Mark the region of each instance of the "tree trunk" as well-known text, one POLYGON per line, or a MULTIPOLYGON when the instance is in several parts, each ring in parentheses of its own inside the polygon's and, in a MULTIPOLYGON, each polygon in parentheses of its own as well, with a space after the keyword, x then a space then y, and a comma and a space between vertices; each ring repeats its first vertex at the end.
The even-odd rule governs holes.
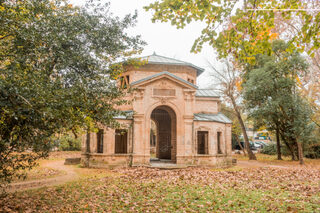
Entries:
POLYGON ((235 111, 236 115, 241 127, 244 138, 245 143, 245 147, 247 150, 248 156, 250 161, 251 160, 257 160, 256 156, 254 154, 250 148, 249 140, 247 135, 244 123, 242 118, 235 101, 233 97, 230 97, 233 107, 235 111))
POLYGON ((292 141, 288 143, 291 145, 292 149, 295 154, 296 158, 296 160, 297 160, 301 159, 299 157, 298 143, 296 139, 297 138, 292 137, 291 136, 289 141, 292 141))
POLYGON ((292 160, 291 158, 292 161, 296 161, 297 159, 293 149, 292 148, 289 144, 290 143, 286 142, 285 143, 291 155, 292 160))
POLYGON ((88 130, 86 137, 86 152, 89 153, 90 153, 90 134, 88 130))
POLYGON ((75 139, 78 139, 78 135, 75 129, 73 129, 71 130, 74 135, 75 139))
POLYGON ((295 161, 296 160, 294 150, 292 146, 288 143, 286 138, 281 134, 280 136, 281 136, 283 142, 284 142, 288 149, 291 155, 292 159, 292 161, 295 161))
POLYGON ((91 132, 87 131, 86 138, 86 151, 85 155, 86 157, 84 161, 84 163, 83 161, 85 167, 89 167, 90 165, 89 161, 90 163, 90 133, 91 132))
POLYGON ((300 165, 304 165, 303 153, 302 144, 301 143, 297 141, 298 153, 299 161, 300 165))
POLYGON ((239 146, 243 152, 246 157, 246 153, 244 147, 242 146, 240 141, 238 135, 236 135, 236 139, 238 143, 239 146))
POLYGON ((276 131, 276 136, 277 150, 277 158, 278 160, 282 160, 281 153, 280 138, 279 128, 277 128, 276 131))

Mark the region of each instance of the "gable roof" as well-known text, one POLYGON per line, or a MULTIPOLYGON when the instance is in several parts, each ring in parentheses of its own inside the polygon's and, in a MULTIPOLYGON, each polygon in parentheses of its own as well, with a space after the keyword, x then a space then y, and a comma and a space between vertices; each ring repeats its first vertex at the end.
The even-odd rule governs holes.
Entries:
POLYGON ((198 89, 196 92, 196 97, 220 97, 220 95, 215 90, 209 89, 198 89))
POLYGON ((148 64, 155 64, 172 65, 189 66, 197 70, 197 76, 204 72, 204 69, 194 65, 188 62, 183 61, 167 57, 158 55, 155 53, 152 54, 154 55, 145 56, 140 58, 140 59, 149 61, 148 62, 148 64))
POLYGON ((136 85, 146 81, 150 80, 154 78, 156 78, 160 76, 165 75, 169 76, 173 78, 190 86, 196 89, 197 89, 197 86, 177 76, 169 72, 165 71, 158 73, 147 77, 131 83, 131 85, 136 85))
POLYGON ((228 123, 232 123, 232 121, 222 113, 213 114, 197 113, 195 114, 194 115, 194 120, 197 121, 208 121, 213 122, 228 123))

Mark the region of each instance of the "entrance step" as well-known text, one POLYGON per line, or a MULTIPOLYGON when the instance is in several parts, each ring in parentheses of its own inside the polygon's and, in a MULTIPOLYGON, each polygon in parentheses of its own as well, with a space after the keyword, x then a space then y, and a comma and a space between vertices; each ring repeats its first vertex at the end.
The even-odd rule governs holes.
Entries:
POLYGON ((153 161, 150 162, 150 166, 147 167, 151 168, 166 169, 182 169, 190 167, 191 166, 185 165, 180 165, 173 163, 170 161, 166 162, 162 162, 162 160, 157 162, 153 161))

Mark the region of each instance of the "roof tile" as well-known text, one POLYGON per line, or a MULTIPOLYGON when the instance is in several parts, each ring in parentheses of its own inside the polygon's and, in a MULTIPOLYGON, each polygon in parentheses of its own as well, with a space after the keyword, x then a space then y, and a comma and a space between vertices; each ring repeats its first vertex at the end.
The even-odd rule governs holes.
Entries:
POLYGON ((145 81, 150 80, 159 76, 164 75, 168 75, 172 77, 189 85, 195 88, 197 88, 197 86, 177 76, 167 71, 163 71, 163 72, 158 73, 147 77, 131 83, 131 85, 135 85, 141 83, 145 81))
POLYGON ((183 61, 167 57, 163 56, 156 55, 155 52, 153 55, 141 57, 140 59, 145 60, 147 60, 149 64, 162 64, 175 65, 188 66, 192 67, 197 70, 197 76, 199 76, 204 70, 204 69, 194 65, 188 62, 183 61))
POLYGON ((213 122, 228 123, 232 123, 232 121, 222 113, 212 114, 197 113, 195 114, 194 115, 194 120, 197 121, 208 121, 213 122))
POLYGON ((220 97, 220 96, 217 91, 210 89, 198 89, 196 92, 196 96, 199 97, 220 97))

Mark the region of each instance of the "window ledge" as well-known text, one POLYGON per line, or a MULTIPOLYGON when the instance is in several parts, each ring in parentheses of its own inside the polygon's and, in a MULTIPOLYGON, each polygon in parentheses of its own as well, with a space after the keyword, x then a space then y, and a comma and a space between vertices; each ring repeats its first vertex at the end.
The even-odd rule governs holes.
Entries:
POLYGON ((131 154, 125 153, 121 154, 123 153, 116 153, 118 154, 112 153, 114 154, 106 153, 97 153, 91 152, 93 153, 85 153, 86 155, 101 156, 115 157, 120 156, 128 156, 131 154))
POLYGON ((224 154, 197 154, 194 156, 199 157, 225 157, 228 155, 224 154))

